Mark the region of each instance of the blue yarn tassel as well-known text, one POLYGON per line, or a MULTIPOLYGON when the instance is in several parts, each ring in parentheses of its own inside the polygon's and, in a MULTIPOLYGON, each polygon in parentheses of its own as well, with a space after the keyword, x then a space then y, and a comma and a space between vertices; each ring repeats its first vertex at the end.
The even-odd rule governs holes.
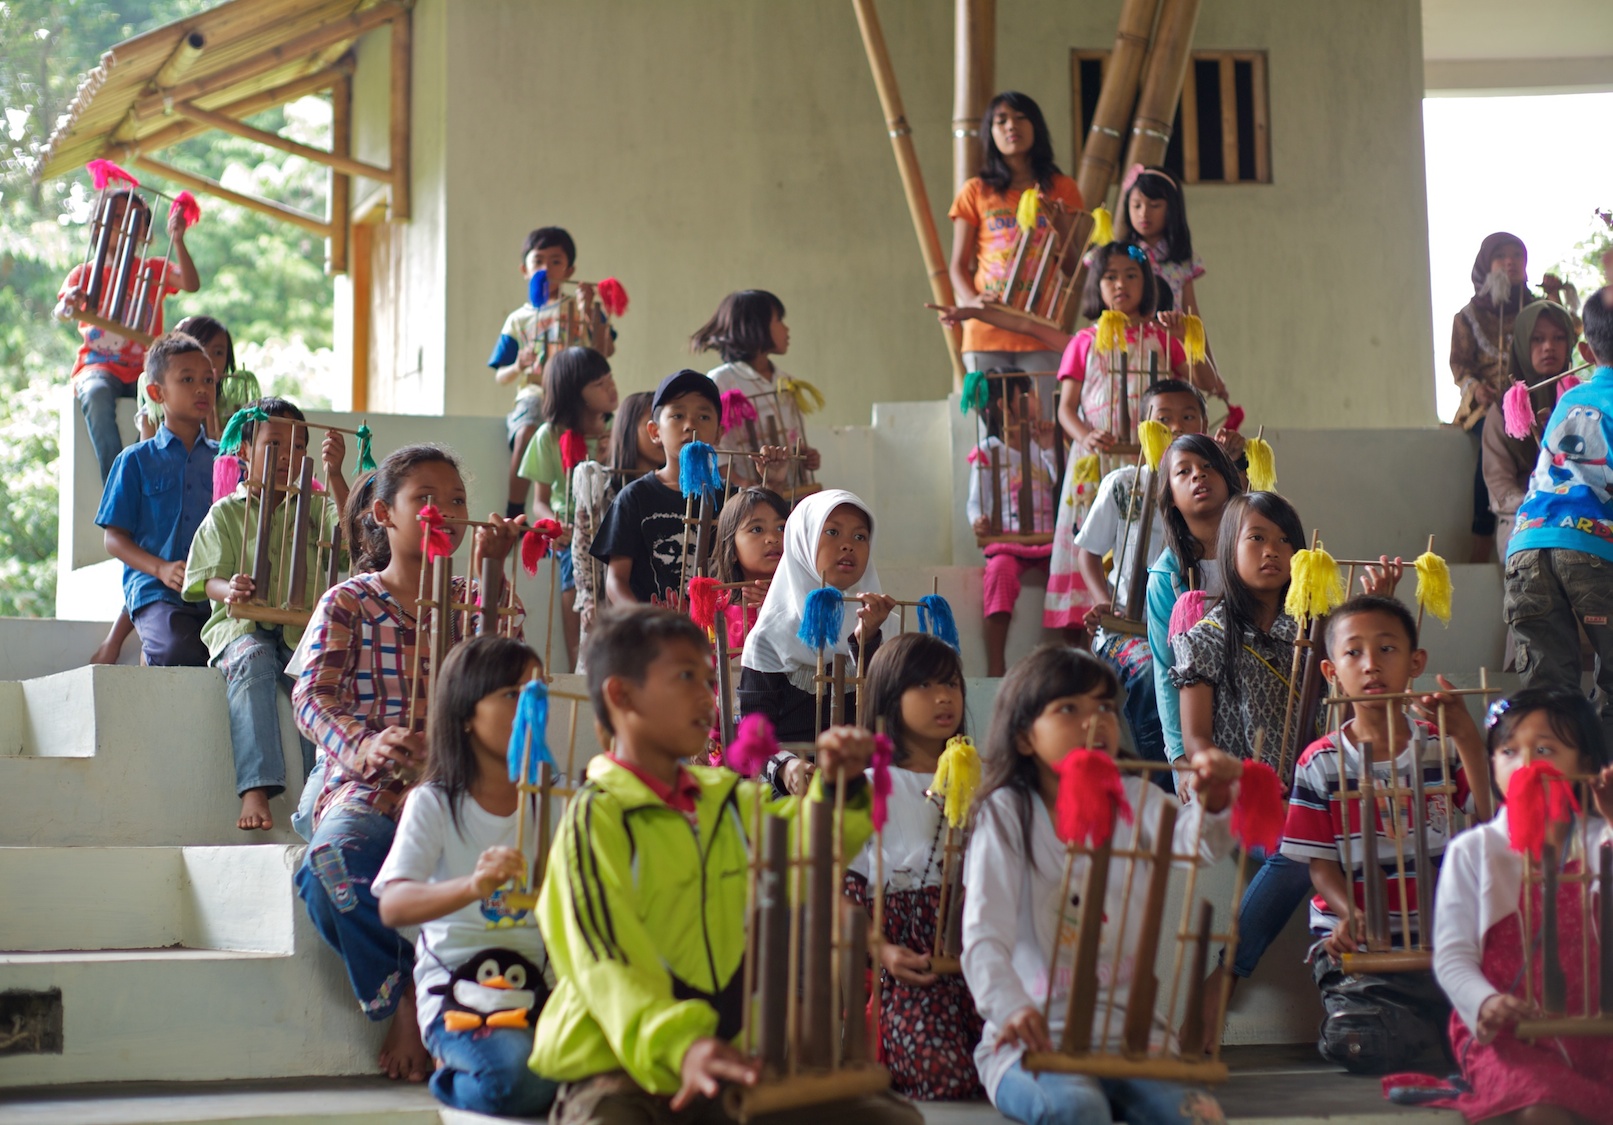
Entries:
POLYGON ((548 688, 542 680, 535 679, 528 682, 521 691, 507 752, 508 772, 511 782, 523 783, 520 775, 523 756, 527 756, 527 741, 530 736, 531 743, 527 774, 524 784, 537 785, 540 764, 545 763, 554 768, 556 764, 547 745, 546 733, 549 704, 548 688))
POLYGON ((801 624, 797 634, 798 639, 815 650, 821 651, 838 643, 843 626, 844 614, 844 600, 840 590, 826 586, 811 591, 806 598, 801 624))
POLYGON ((933 635, 955 649, 960 651, 960 639, 953 612, 948 602, 938 594, 930 594, 919 599, 917 610, 918 623, 920 632, 933 635))
POLYGON ((680 491, 685 498, 697 495, 712 497, 721 494, 723 487, 718 455, 712 445, 695 440, 683 446, 679 454, 679 479, 680 491))
POLYGON ((540 268, 532 274, 529 280, 529 304, 535 308, 541 308, 549 302, 549 282, 546 268, 540 268))

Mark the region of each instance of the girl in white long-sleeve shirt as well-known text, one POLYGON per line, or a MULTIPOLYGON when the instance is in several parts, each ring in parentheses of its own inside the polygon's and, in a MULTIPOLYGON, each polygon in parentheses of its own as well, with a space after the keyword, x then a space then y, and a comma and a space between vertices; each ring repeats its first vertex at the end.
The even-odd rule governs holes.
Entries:
MULTIPOLYGON (((1454 838, 1439 873, 1434 936, 1434 973, 1451 1002, 1450 1043, 1469 1091, 1445 1103, 1473 1122, 1613 1122, 1613 1039, 1566 1037, 1521 1042, 1513 1032, 1519 1019, 1536 1013, 1524 999, 1522 890, 1525 858, 1510 846, 1511 826, 1506 807, 1493 819, 1454 838)), ((1600 774, 1590 789, 1600 818, 1591 820, 1589 836, 1592 876, 1602 847, 1613 846, 1608 820, 1613 813, 1613 776, 1597 715, 1581 693, 1563 688, 1529 688, 1493 706, 1487 735, 1496 789, 1506 794, 1510 780, 1523 766, 1545 762, 1564 774, 1600 774)), ((1584 1015, 1584 957, 1588 957, 1594 1005, 1599 957, 1595 933, 1584 933, 1581 894, 1587 886, 1564 878, 1559 885, 1559 959, 1566 981, 1567 1015, 1584 1015)), ((1556 845, 1565 877, 1584 869, 1585 860, 1578 823, 1548 824, 1545 838, 1556 845)), ((1541 893, 1537 884, 1530 903, 1532 996, 1542 996, 1541 893)), ((1595 901, 1590 910, 1592 931, 1598 916, 1595 901)))
MULTIPOLYGON (((1079 649, 1046 645, 1012 668, 998 695, 987 745, 986 777, 966 860, 962 968, 986 1025, 975 1061, 989 1098, 1005 1117, 1031 1125, 1108 1125, 1112 1105, 1127 1122, 1222 1121, 1219 1105, 1207 1093, 1172 1083, 1026 1071, 1020 1061, 1026 1050, 1049 1051, 1060 1036, 1071 983, 1064 969, 1052 983, 1051 1019, 1042 1016, 1049 986, 1046 973, 1056 932, 1073 933, 1074 903, 1058 903, 1065 851, 1054 830, 1053 813, 1058 787, 1056 764, 1078 745, 1118 754, 1117 681, 1108 667, 1079 649)), ((1195 754, 1193 784, 1199 798, 1181 810, 1174 832, 1174 851, 1190 853, 1197 838, 1202 859, 1211 862, 1231 852, 1228 807, 1241 764, 1218 750, 1195 754)), ((1106 928, 1101 942, 1099 1007, 1093 1038, 1103 1035, 1102 1014, 1113 995, 1110 1039, 1118 1045, 1133 967, 1130 957, 1122 959, 1117 980, 1107 979, 1117 943, 1135 944, 1142 912, 1134 910, 1124 933, 1106 928)), ((1125 795, 1143 825, 1138 847, 1149 850, 1164 804, 1175 800, 1134 773, 1124 778, 1125 795)), ((1106 916, 1121 918, 1128 861, 1114 859, 1106 897, 1106 916)), ((1142 901, 1148 864, 1135 864, 1132 871, 1132 898, 1142 901)), ((1080 888, 1085 860, 1078 859, 1072 888, 1080 888)), ((1156 1015, 1156 1036, 1170 1034, 1162 1015, 1156 1015)))

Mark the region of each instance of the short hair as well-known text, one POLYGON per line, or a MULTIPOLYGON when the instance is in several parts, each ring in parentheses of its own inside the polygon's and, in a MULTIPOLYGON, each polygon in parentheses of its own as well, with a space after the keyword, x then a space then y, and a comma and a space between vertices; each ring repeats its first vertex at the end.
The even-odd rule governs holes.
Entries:
MULTIPOLYGON (((240 409, 244 412, 249 412, 255 409, 260 410, 270 418, 288 419, 298 421, 306 421, 304 414, 297 406, 286 399, 274 396, 266 396, 244 404, 240 409)), ((253 442, 257 424, 247 413, 241 427, 241 435, 244 444, 249 445, 253 442)))
POLYGON ((727 363, 747 361, 772 347, 771 321, 775 313, 782 321, 786 314, 782 301, 771 292, 758 289, 731 292, 722 300, 713 316, 690 337, 690 349, 694 354, 715 349, 727 363))
POLYGON ((1118 255, 1134 257, 1130 252, 1134 248, 1144 258, 1138 263, 1143 279, 1143 291, 1137 314, 1145 318, 1152 317, 1158 310, 1158 290, 1163 283, 1157 276, 1142 250, 1126 243, 1111 242, 1094 250, 1088 261, 1088 274, 1082 297, 1081 316, 1096 321, 1106 307, 1102 300, 1101 278, 1112 256, 1118 255))
MULTIPOLYGON (((153 383, 164 384, 168 367, 176 357, 186 354, 198 354, 207 359, 203 345, 190 335, 176 331, 171 331, 159 337, 147 348, 145 360, 145 370, 153 383)), ((212 364, 208 360, 210 372, 212 364)))
POLYGON ((565 229, 557 226, 548 226, 532 230, 526 237, 522 250, 521 259, 524 265, 527 256, 534 250, 557 248, 563 250, 567 257, 567 264, 574 267, 576 263, 576 250, 573 238, 565 229))
POLYGON ((709 652, 710 643, 705 632, 686 614, 654 606, 638 606, 624 609, 608 609, 601 613, 585 639, 583 658, 587 671, 588 692, 598 720, 611 735, 616 734, 605 698, 605 684, 610 678, 620 677, 637 684, 643 684, 649 666, 669 644, 683 641, 709 652))
POLYGON ((1198 388, 1183 380, 1173 378, 1158 379, 1157 381, 1144 390, 1140 403, 1140 407, 1143 417, 1147 416, 1150 403, 1155 397, 1166 394, 1191 394, 1195 399, 1199 408, 1207 423, 1208 406, 1204 395, 1198 388))
POLYGON ((1613 286, 1603 286, 1583 301, 1581 313, 1585 338, 1600 365, 1613 365, 1613 286))
POLYGON ((1362 594, 1349 599, 1335 609, 1327 616, 1324 632, 1324 652, 1329 659, 1333 657, 1332 646, 1335 636, 1346 618, 1369 613, 1377 613, 1395 618, 1403 629, 1413 650, 1418 649, 1419 639, 1416 619, 1404 603, 1392 597, 1362 594))

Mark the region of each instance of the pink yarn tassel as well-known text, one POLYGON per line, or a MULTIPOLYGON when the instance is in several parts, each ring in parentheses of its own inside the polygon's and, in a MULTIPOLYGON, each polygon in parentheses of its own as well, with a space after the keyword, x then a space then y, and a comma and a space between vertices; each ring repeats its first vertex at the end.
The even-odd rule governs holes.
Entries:
POLYGON ((1533 427, 1533 417, 1528 386, 1524 382, 1514 381, 1503 396, 1502 404, 1504 427, 1506 434, 1510 437, 1521 440, 1529 437, 1533 427))
POLYGON ((871 819, 875 831, 882 831, 888 816, 888 799, 892 790, 890 767, 894 752, 893 742, 888 736, 880 734, 875 736, 875 745, 871 760, 872 784, 872 796, 871 819))
POLYGON ((1168 634, 1170 638, 1185 634, 1204 617, 1206 610, 1206 596, 1203 590, 1189 590, 1180 596, 1173 607, 1169 621, 1168 634))
POLYGON ((232 494, 240 484, 242 467, 240 459, 230 454, 222 454, 215 457, 213 468, 213 503, 232 494))
POLYGON ((740 428, 747 422, 758 420, 759 416, 755 406, 743 392, 737 389, 731 389, 721 394, 721 425, 724 433, 740 428))
POLYGON ((770 758, 779 751, 779 746, 771 722, 761 713, 753 713, 742 719, 734 740, 726 749, 724 756, 729 768, 746 777, 753 777, 759 774, 770 758))
POLYGON ((1561 398, 1566 392, 1581 384, 1579 377, 1572 375, 1567 375, 1562 378, 1557 385, 1557 398, 1561 398))

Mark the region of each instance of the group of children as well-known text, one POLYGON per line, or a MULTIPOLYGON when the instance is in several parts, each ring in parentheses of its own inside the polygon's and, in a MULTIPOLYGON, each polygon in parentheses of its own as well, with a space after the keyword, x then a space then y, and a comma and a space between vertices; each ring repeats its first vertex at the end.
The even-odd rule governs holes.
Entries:
MULTIPOLYGON (((328 432, 319 452, 351 575, 323 593, 305 629, 234 618, 228 607, 257 593, 232 552, 249 538, 244 482, 213 501, 220 370, 203 338, 162 335, 142 357, 160 426, 110 463, 98 523, 126 568, 125 601, 149 664, 213 664, 225 675, 244 830, 272 826, 268 800, 288 786, 277 716, 279 692, 290 689, 307 777, 294 825, 310 840, 294 884, 370 1020, 390 1021, 381 1066, 459 1108, 580 1123, 726 1121, 720 1087, 764 1078, 733 1042, 741 1021, 752 813, 796 817, 802 803, 844 798, 849 906, 870 909, 884 872, 878 1044, 895 1090, 832 1108, 848 1121, 918 1122, 905 1099, 987 1097, 1011 1120, 1039 1123, 1221 1119, 1210 1093, 1174 1083, 1031 1071, 1022 1056, 1055 1048, 1072 981, 1046 969, 1077 904, 1060 900, 1059 767, 1073 748, 1169 762, 1156 787, 1129 770, 1122 785, 1147 850, 1172 805, 1174 851, 1214 864, 1232 853, 1231 808, 1249 759, 1281 767, 1298 623, 1285 606, 1304 526, 1286 498, 1247 486, 1238 434, 1211 426, 1205 393, 1226 393, 1210 361, 1189 362, 1181 340, 1199 276, 1177 184, 1158 168, 1128 174, 1114 238, 1090 252, 1086 314, 1119 313, 1128 382, 1119 387, 1090 327, 1070 336, 1005 314, 999 306, 1022 191, 1080 206, 1079 191, 1055 168, 1041 111, 1023 94, 1002 94, 983 122, 984 171, 955 202, 954 277, 971 368, 999 372, 986 413, 1036 430, 1030 466, 992 433, 1006 470, 1038 477, 1056 529, 1046 552, 986 549, 989 671, 1004 677, 980 747, 985 777, 965 823, 960 971, 937 971, 947 799, 928 782, 970 730, 959 651, 931 634, 896 635, 873 556, 876 513, 852 492, 803 486, 821 465, 800 417, 816 393, 775 366, 790 344, 781 301, 758 289, 732 293, 690 342, 724 364, 669 374, 653 391, 619 397, 610 367, 610 319, 580 292, 590 344, 559 339, 541 286, 506 322, 490 366, 520 390, 507 426, 513 472, 507 508, 474 526, 476 555, 502 561, 537 520, 557 521, 569 664, 582 668, 606 752, 592 760, 555 833, 536 900, 513 893, 538 858, 505 757, 525 686, 550 674, 523 641, 520 599, 458 577, 452 600, 489 609, 454 619, 447 658, 434 668, 420 624, 421 513, 434 506, 450 553, 470 534, 466 486, 454 453, 433 444, 398 448, 348 488, 341 434, 328 432), (786 745, 749 781, 714 759, 716 630, 740 659, 736 711, 765 717, 786 745), (739 449, 696 520, 712 520, 711 576, 728 589, 709 628, 690 617, 687 446, 739 449), (1055 442, 1097 454, 1131 438, 1121 420, 1158 422, 1171 438, 1154 469, 1116 468, 1077 517, 1074 463, 1056 480, 1055 442), (1050 566, 1046 623, 1068 635, 1006 668, 1006 626, 1026 568, 1050 566), (874 733, 828 720, 860 712, 891 741, 881 855, 868 839, 874 733), (1056 371, 1062 392, 1049 421, 1014 372, 1056 371), (826 700, 819 669, 839 655, 863 671, 843 701, 826 700), (514 605, 504 636, 469 636, 499 603, 514 605), (1097 628, 1114 614, 1139 622, 1134 631, 1097 628)), ((1281 846, 1265 850, 1241 904, 1233 979, 1245 977, 1307 896, 1325 1056, 1355 1070, 1394 1069, 1448 1043, 1464 1080, 1448 1096, 1472 1120, 1502 1119, 1544 1104, 1565 1120, 1605 1120, 1613 1056, 1584 1040, 1520 1041, 1523 858, 1507 847, 1506 784, 1524 763, 1595 777, 1592 842, 1606 838, 1613 784, 1604 725, 1577 689, 1577 623, 1606 656, 1610 504, 1605 471, 1613 381, 1613 311, 1605 289, 1586 302, 1585 337, 1598 371, 1551 409, 1510 549, 1506 602, 1528 688, 1493 708, 1482 731, 1445 682, 1404 705, 1426 663, 1415 617, 1392 597, 1402 566, 1385 557, 1325 622, 1323 674, 1345 697, 1388 696, 1300 734, 1281 846), (1368 765, 1379 786, 1427 781, 1426 851, 1437 871, 1405 871, 1400 893, 1439 880, 1433 973, 1348 973, 1370 864, 1394 867, 1392 852, 1363 855, 1359 776, 1368 765), (1444 712, 1446 744, 1426 721, 1444 712), (1458 813, 1483 822, 1458 836, 1458 813)), ((308 450, 295 405, 259 397, 241 426, 246 481, 308 450)), ((575 242, 560 228, 540 228, 523 247, 522 273, 559 290, 574 274, 575 242)), ((1114 859, 1102 950, 1135 941, 1123 903, 1147 872, 1114 859)), ((975 486, 967 511, 977 533, 1023 519, 1015 484, 998 514, 975 486)), ((287 573, 284 502, 271 515, 270 574, 287 573)), ((1394 940, 1417 941, 1418 915, 1396 902, 1394 940)), ((1123 1013, 1132 993, 1124 975, 1097 984, 1123 1013)), ((1226 988, 1206 987, 1205 1050, 1226 988)), ((1591 862, 1556 825, 1564 864, 1591 862)), ((1562 960, 1597 958, 1582 932, 1562 960)), ((776 1119, 822 1120, 823 1106, 776 1119)))

